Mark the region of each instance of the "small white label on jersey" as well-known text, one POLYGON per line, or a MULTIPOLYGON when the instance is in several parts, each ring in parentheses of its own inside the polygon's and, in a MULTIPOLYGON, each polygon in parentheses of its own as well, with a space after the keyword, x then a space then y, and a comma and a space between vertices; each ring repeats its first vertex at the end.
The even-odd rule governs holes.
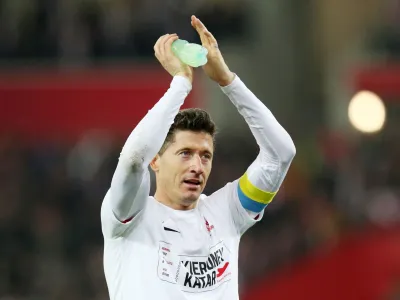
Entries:
POLYGON ((165 281, 167 281, 171 283, 176 283, 176 279, 175 278, 177 267, 179 264, 179 258, 175 256, 171 253, 171 244, 164 242, 160 242, 159 245, 159 255, 158 270, 158 274, 159 278, 165 281))
POLYGON ((208 256, 194 256, 178 255, 173 253, 171 244, 164 242, 160 242, 159 247, 158 277, 162 280, 166 281, 172 284, 178 284, 183 292, 202 292, 212 290, 218 287, 223 283, 231 279, 231 270, 229 256, 229 251, 222 241, 210 248, 208 256))

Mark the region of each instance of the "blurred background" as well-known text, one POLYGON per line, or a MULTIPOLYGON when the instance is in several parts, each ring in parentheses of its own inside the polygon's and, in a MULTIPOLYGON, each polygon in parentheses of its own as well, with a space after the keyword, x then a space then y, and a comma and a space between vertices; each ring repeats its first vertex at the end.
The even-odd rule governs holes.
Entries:
MULTIPOLYGON (((102 264, 103 241, 100 226, 100 206, 113 174, 122 145, 137 123, 168 88, 170 79, 153 57, 153 45, 161 34, 177 32, 183 40, 200 42, 190 24, 190 14, 196 14, 216 36, 228 64, 257 96, 268 106, 295 141, 297 153, 280 193, 269 207, 263 220, 243 237, 240 250, 240 291, 244 300, 261 299, 400 299, 400 0, 269 0, 0 0, 0 300, 58 299, 93 300, 108 299, 102 264)), ((206 192, 210 193, 242 175, 257 154, 257 147, 245 123, 218 87, 207 79, 199 69, 195 77, 195 87, 185 106, 198 106, 208 110, 220 129, 213 171, 206 192)))

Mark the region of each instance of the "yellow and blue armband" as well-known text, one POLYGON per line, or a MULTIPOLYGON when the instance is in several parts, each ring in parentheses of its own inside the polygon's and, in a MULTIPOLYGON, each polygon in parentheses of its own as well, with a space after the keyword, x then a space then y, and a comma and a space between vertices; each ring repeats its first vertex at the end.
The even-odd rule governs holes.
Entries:
POLYGON ((261 212, 273 199, 277 192, 270 192, 264 191, 258 188, 252 184, 248 178, 247 173, 245 173, 239 180, 238 189, 238 193, 239 199, 243 207, 248 210, 254 212, 261 212))

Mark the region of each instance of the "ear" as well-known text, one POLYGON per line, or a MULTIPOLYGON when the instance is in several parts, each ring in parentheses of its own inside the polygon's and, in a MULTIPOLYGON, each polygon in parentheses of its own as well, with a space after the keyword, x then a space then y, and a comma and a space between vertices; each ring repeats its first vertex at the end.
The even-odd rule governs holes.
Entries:
POLYGON ((150 165, 151 169, 155 172, 158 172, 159 168, 159 165, 160 157, 158 153, 152 160, 150 163, 150 165))

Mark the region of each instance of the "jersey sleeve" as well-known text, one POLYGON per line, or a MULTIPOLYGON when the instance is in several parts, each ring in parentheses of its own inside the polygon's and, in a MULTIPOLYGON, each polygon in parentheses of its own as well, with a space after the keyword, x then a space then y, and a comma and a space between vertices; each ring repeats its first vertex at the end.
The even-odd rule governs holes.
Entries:
POLYGON ((150 192, 150 178, 148 168, 149 164, 159 151, 163 144, 167 135, 171 125, 181 106, 191 90, 192 86, 187 78, 180 76, 175 76, 172 81, 169 89, 164 95, 137 125, 128 138, 124 145, 119 158, 118 164, 113 176, 110 187, 103 201, 101 212, 101 219, 103 232, 104 236, 111 237, 121 236, 129 226, 133 224, 137 217, 144 208, 150 192))
POLYGON ((237 234, 241 235, 263 217, 265 207, 271 202, 278 191, 285 177, 296 151, 293 141, 287 132, 278 122, 267 107, 250 91, 240 79, 237 75, 231 84, 221 88, 238 110, 248 125, 260 149, 260 151, 255 161, 249 166, 247 170, 241 178, 228 184, 208 197, 207 204, 213 211, 217 211, 219 218, 225 220, 222 222, 228 226, 232 226, 237 234))
POLYGON ((271 112, 245 85, 237 76, 233 82, 226 87, 222 87, 222 91, 226 94, 245 120, 260 149, 258 156, 238 182, 237 187, 237 195, 243 208, 250 212, 252 216, 262 212, 265 207, 271 202, 278 191, 284 179, 296 152, 294 144, 290 136, 284 128, 280 125, 271 112))
POLYGON ((112 194, 109 190, 105 196, 102 204, 101 209, 102 230, 105 237, 112 238, 123 236, 126 230, 134 225, 134 223, 137 223, 140 218, 141 211, 143 210, 146 205, 146 202, 149 195, 150 187, 150 175, 148 170, 146 170, 143 175, 141 183, 136 188, 137 192, 132 202, 132 217, 121 221, 121 219, 116 216, 114 212, 112 194))

